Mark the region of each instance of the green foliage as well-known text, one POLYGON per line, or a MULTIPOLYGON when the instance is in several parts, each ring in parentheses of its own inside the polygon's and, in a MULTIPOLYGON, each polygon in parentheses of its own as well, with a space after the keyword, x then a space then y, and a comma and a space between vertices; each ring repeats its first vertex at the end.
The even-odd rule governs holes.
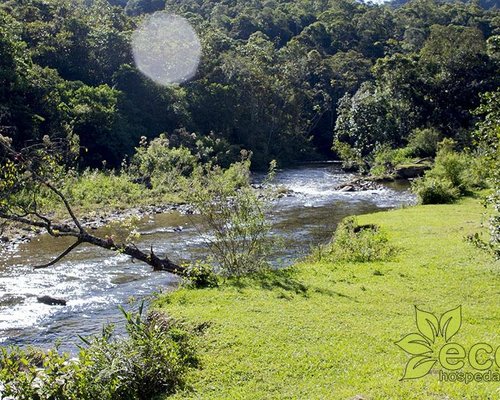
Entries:
POLYGON ((273 194, 266 189, 259 193, 251 187, 249 180, 250 161, 244 161, 232 165, 226 172, 219 167, 205 166, 197 171, 197 175, 186 190, 187 198, 199 210, 200 218, 194 221, 203 237, 220 274, 227 277, 241 276, 260 271, 268 267, 268 257, 274 245, 274 241, 270 233, 271 226, 266 217, 266 213, 273 194))
POLYGON ((156 193, 175 192, 180 190, 182 179, 191 175, 197 164, 197 160, 186 147, 171 147, 169 141, 165 135, 162 135, 148 143, 147 139, 143 137, 140 144, 131 160, 128 170, 130 174, 138 179, 147 179, 151 181, 152 187, 156 193))
POLYGON ((129 176, 111 171, 112 172, 103 172, 96 170, 91 170, 87 169, 72 180, 69 181, 65 187, 68 197, 73 204, 81 206, 94 205, 105 208, 110 208, 117 207, 124 204, 140 204, 144 196, 145 187, 132 182, 129 176))
POLYGON ((482 98, 482 104, 474 113, 482 117, 481 121, 477 125, 475 133, 476 143, 480 152, 484 155, 485 170, 490 172, 490 179, 492 183, 493 190, 493 194, 489 197, 488 202, 494 209, 494 213, 490 219, 490 235, 489 246, 498 259, 500 256, 500 90, 495 92, 486 93, 482 98))
POLYGON ((40 212, 39 207, 42 207, 42 212, 47 212, 46 206, 61 200, 53 191, 49 190, 49 185, 63 186, 66 180, 66 170, 63 165, 65 160, 68 164, 71 157, 65 141, 61 142, 53 142, 45 136, 43 142, 24 148, 18 152, 11 148, 12 140, 7 137, 0 135, 0 176, 1 180, 0 187, 0 211, 7 214, 21 215, 40 212))
POLYGON ((366 157, 371 157, 379 145, 385 144, 394 147, 402 147, 407 141, 418 157, 434 156, 438 139, 444 136, 454 138, 462 148, 472 145, 469 133, 475 120, 470 112, 477 107, 480 93, 498 87, 498 61, 495 57, 494 40, 490 40, 490 53, 486 51, 485 31, 481 32, 476 26, 464 26, 454 21, 444 23, 449 17, 446 11, 431 1, 424 6, 434 5, 435 9, 426 11, 426 18, 416 21, 409 17, 412 12, 418 10, 424 3, 415 2, 398 15, 408 24, 404 28, 408 41, 392 43, 394 52, 378 58, 373 69, 374 82, 362 84, 355 94, 344 97, 339 104, 334 139, 348 143, 366 157))
POLYGON ((382 176, 391 175, 395 167, 400 164, 407 163, 412 161, 413 150, 408 147, 396 149, 391 148, 387 145, 383 145, 374 152, 374 158, 372 166, 370 172, 373 176, 382 176))
POLYGON ((364 157, 370 155, 379 143, 401 148, 412 131, 435 125, 445 136, 464 137, 460 145, 470 145, 464 132, 472 128, 473 120, 469 112, 478 106, 478 94, 498 87, 497 11, 486 11, 471 4, 440 2, 434 0, 412 2, 399 9, 347 0, 338 2, 292 2, 285 0, 220 4, 212 0, 183 2, 159 0, 45 0, 8 1, 0 5, 0 49, 2 56, 0 67, 0 125, 19 145, 48 135, 52 137, 76 137, 87 152, 82 152, 80 166, 100 168, 103 160, 110 167, 117 168, 124 157, 132 154, 139 137, 156 138, 162 133, 185 129, 196 133, 197 151, 186 143, 171 145, 177 148, 186 147, 201 160, 218 157, 216 162, 226 167, 236 160, 242 147, 253 152, 253 167, 264 169, 272 158, 284 163, 318 158, 315 148, 330 157, 333 130, 336 139, 348 144, 364 157), (130 46, 130 35, 148 13, 162 9, 186 17, 193 25, 203 42, 204 56, 198 72, 192 82, 179 86, 161 87, 145 79, 135 67, 130 46))
POLYGON ((150 399, 157 394, 172 393, 183 385, 183 378, 188 369, 197 365, 191 334, 178 323, 172 321, 157 313, 153 319, 145 321, 141 316, 142 305, 137 315, 122 310, 125 316, 128 338, 112 338, 113 327, 104 327, 102 336, 85 339, 77 358, 70 358, 70 354, 59 354, 56 348, 47 352, 31 348, 26 350, 15 347, 8 349, 2 347, 0 357, 0 380, 2 384, 0 391, 2 396, 9 396, 21 400, 48 400, 52 399, 69 400, 79 400, 150 399))
POLYGON ((408 143, 407 147, 412 150, 411 151, 414 156, 421 157, 433 157, 436 155, 438 144, 441 140, 441 135, 439 131, 433 128, 423 128, 421 129, 415 129, 410 135, 408 139, 408 143))
POLYGON ((337 262, 360 262, 385 261, 389 260, 396 254, 397 250, 394 246, 390 244, 386 235, 379 227, 371 225, 363 226, 358 224, 355 218, 350 217, 344 220, 338 227, 335 233, 332 243, 321 258, 337 262))
POLYGON ((184 275, 187 287, 200 288, 208 288, 217 287, 219 283, 218 278, 214 270, 214 266, 198 261, 188 266, 184 275))
POLYGON ((450 182, 452 186, 458 189, 461 194, 465 194, 470 189, 469 182, 467 182, 465 173, 469 167, 469 159, 465 153, 460 153, 443 148, 438 153, 436 157, 434 167, 426 173, 425 177, 430 178, 444 179, 450 182))
POLYGON ((455 202, 460 196, 460 191, 457 187, 453 186, 452 182, 445 178, 435 177, 424 177, 416 180, 412 182, 412 191, 417 194, 420 204, 445 204, 455 202))
POLYGON ((82 85, 76 88, 70 87, 63 95, 66 101, 64 108, 70 121, 71 132, 77 136, 82 147, 82 157, 87 165, 95 167, 101 167, 103 162, 115 165, 119 162, 121 156, 130 145, 130 137, 119 131, 119 115, 117 111, 119 92, 106 85, 100 85, 96 87, 82 85))
POLYGON ((445 139, 437 145, 439 149, 435 159, 435 163, 432 169, 426 172, 424 177, 416 180, 412 184, 413 191, 418 195, 419 199, 422 204, 439 204, 450 203, 474 189, 484 188, 488 186, 492 172, 488 166, 485 158, 482 154, 462 152, 460 153, 454 150, 456 143, 450 139, 445 139))
POLYGON ((348 143, 342 142, 339 140, 335 140, 332 149, 339 157, 342 161, 342 166, 344 170, 349 171, 362 171, 366 168, 366 164, 363 159, 359 151, 350 146, 348 143))
POLYGON ((196 162, 195 158, 185 147, 175 148, 171 148, 166 135, 162 134, 157 138, 148 143, 146 138, 142 136, 140 145, 137 149, 136 153, 132 159, 131 165, 138 175, 149 176, 159 176, 171 173, 176 169, 178 174, 185 175, 189 175, 192 171, 196 162))
POLYGON ((399 139, 406 136, 407 124, 400 121, 400 117, 407 114, 406 109, 408 105, 402 102, 395 102, 385 93, 378 90, 372 83, 364 83, 358 91, 352 96, 347 95, 343 97, 339 103, 338 114, 334 134, 334 140, 348 143, 353 147, 364 157, 368 156, 379 146, 383 144, 397 144, 399 139))
POLYGON ((479 190, 494 187, 494 175, 495 171, 491 169, 491 165, 484 153, 480 149, 477 149, 466 152, 466 156, 468 167, 464 170, 462 175, 463 179, 471 190, 479 190))

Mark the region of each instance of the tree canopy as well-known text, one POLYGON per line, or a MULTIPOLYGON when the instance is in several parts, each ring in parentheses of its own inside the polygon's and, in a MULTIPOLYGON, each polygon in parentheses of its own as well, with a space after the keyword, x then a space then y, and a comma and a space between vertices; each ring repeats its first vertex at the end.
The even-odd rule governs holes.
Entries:
POLYGON ((173 0, 3 0, 0 4, 0 133, 13 139, 14 146, 22 147, 47 135, 52 138, 68 138, 82 148, 79 161, 81 167, 118 166, 123 158, 132 154, 142 135, 150 139, 182 129, 202 137, 217 137, 236 155, 239 149, 252 150, 254 167, 265 167, 271 158, 285 163, 331 155, 332 142, 340 142, 365 155, 382 142, 396 147, 404 144, 414 129, 434 128, 465 146, 471 143, 469 132, 480 117, 470 112, 480 105, 480 95, 498 88, 500 19, 497 8, 488 9, 487 2, 443 2, 435 0, 412 0, 399 6, 366 4, 352 0, 185 1, 173 0), (203 46, 203 57, 197 74, 190 82, 168 87, 159 86, 142 75, 134 65, 130 43, 132 34, 147 14, 160 10, 185 17, 197 31, 203 46))

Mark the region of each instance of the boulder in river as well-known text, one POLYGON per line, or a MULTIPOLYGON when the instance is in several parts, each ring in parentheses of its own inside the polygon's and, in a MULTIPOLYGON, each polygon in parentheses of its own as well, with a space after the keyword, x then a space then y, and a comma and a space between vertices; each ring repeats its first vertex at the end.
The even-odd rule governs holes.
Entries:
POLYGON ((340 190, 342 192, 352 192, 356 191, 355 187, 352 185, 348 184, 346 185, 341 187, 340 190))
POLYGON ((400 165, 395 168, 395 175, 397 179, 414 179, 423 176, 426 171, 432 168, 432 163, 421 161, 423 162, 417 162, 412 164, 408 164, 400 165))
POLYGON ((336 190, 343 192, 356 192, 374 190, 378 190, 383 189, 383 186, 377 183, 370 179, 361 178, 357 178, 347 183, 342 184, 336 187, 336 190))
POLYGON ((40 296, 42 297, 37 297, 37 301, 40 303, 52 306, 65 306, 67 305, 67 301, 63 299, 54 298, 49 296, 40 296))

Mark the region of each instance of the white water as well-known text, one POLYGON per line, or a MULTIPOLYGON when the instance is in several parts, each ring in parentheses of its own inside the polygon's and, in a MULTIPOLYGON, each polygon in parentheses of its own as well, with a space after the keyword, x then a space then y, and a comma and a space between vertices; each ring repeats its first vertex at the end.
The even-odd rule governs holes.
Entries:
MULTIPOLYGON (((42 236, 28 244, 21 245, 15 255, 0 254, 0 344, 32 344, 45 347, 53 345, 56 340, 61 340, 63 349, 73 350, 79 341, 77 335, 99 334, 104 324, 115 323, 119 326, 122 320, 118 305, 127 303, 130 298, 144 299, 156 291, 171 290, 177 283, 176 277, 165 273, 153 273, 148 266, 133 262, 127 257, 91 247, 81 247, 57 266, 44 270, 35 271, 29 266, 51 259, 69 245, 67 241, 42 236), (67 300, 67 307, 52 307, 38 303, 36 297, 46 295, 67 300)), ((329 241, 338 222, 346 216, 396 207, 413 202, 415 198, 406 190, 389 188, 364 192, 339 192, 335 187, 352 179, 353 175, 342 173, 334 165, 295 168, 279 172, 276 178, 276 184, 292 190, 294 195, 280 200, 273 211, 274 233, 284 238, 286 244, 284 252, 276 255, 276 263, 288 263, 307 253, 312 245, 329 241)), ((153 244, 158 255, 169 254, 170 259, 183 260, 204 257, 203 241, 191 224, 189 217, 173 213, 147 217, 142 220, 139 229, 145 234, 138 245, 147 249, 153 244), (182 232, 174 232, 177 227, 182 227, 182 232)))

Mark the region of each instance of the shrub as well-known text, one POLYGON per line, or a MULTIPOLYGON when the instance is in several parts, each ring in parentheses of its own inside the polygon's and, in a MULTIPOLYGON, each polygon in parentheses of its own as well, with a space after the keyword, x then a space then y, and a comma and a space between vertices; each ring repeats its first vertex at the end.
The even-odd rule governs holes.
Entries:
POLYGON ((113 207, 122 204, 138 204, 143 197, 144 187, 139 184, 133 183, 127 175, 120 175, 113 172, 104 172, 96 170, 87 170, 66 185, 66 191, 72 203, 83 207, 88 206, 94 207, 96 205, 113 207))
POLYGON ((447 204, 456 201, 460 196, 460 190, 453 185, 452 182, 445 178, 427 177, 418 179, 412 182, 412 191, 417 194, 420 203, 425 205, 428 204, 447 204))
POLYGON ((338 227, 336 231, 330 248, 322 254, 329 259, 335 261, 361 262, 384 261, 391 259, 396 253, 396 248, 389 244, 387 236, 376 226, 359 226, 355 218, 350 217, 344 220, 338 227))
POLYGON ((441 139, 441 133, 437 130, 433 128, 426 128, 422 129, 416 129, 411 133, 409 137, 409 141, 407 146, 411 151, 414 156, 421 157, 433 157, 437 154, 438 144, 441 139))
POLYGON ((484 169, 489 172, 492 185, 494 190, 487 203, 493 208, 493 214, 489 220, 490 239, 487 245, 499 260, 500 258, 500 125, 498 122, 500 119, 500 90, 499 91, 486 93, 481 96, 481 106, 473 113, 481 117, 476 127, 474 135, 477 146, 484 156, 484 169))
POLYGON ((487 184, 488 169, 481 171, 484 165, 484 160, 480 157, 465 153, 458 153, 453 149, 455 144, 451 139, 446 139, 439 144, 439 148, 433 168, 427 172, 423 178, 413 182, 412 187, 413 191, 418 195, 419 199, 422 204, 441 204, 450 203, 456 200, 462 195, 466 194, 473 188, 485 187, 487 184))
POLYGON ((387 145, 383 145, 376 150, 374 154, 374 159, 372 167, 370 171, 372 175, 377 176, 382 176, 387 175, 392 173, 394 168, 399 164, 410 162, 413 161, 411 157, 412 153, 411 149, 405 148, 394 149, 387 145))
POLYGON ((470 188, 480 189, 484 189, 492 186, 493 180, 494 182, 493 176, 494 172, 490 168, 489 162, 487 158, 482 152, 476 150, 467 156, 467 162, 468 166, 463 172, 463 181, 467 183, 470 188))
POLYGON ((453 187, 458 189, 461 194, 465 194, 469 188, 469 183, 466 179, 466 172, 470 165, 470 161, 464 153, 458 153, 454 151, 442 150, 438 152, 433 168, 425 174, 425 178, 433 178, 436 180, 442 180, 449 181, 453 187))
POLYGON ((362 156, 360 151, 352 147, 347 143, 335 140, 333 144, 332 150, 336 152, 339 157, 342 161, 342 168, 347 171, 356 171, 365 172, 366 164, 362 156))
MULTIPOLYGON (((494 215, 491 216, 489 223, 490 237, 489 246, 497 259, 500 259, 500 190, 497 185, 496 191, 489 197, 488 202, 493 206, 494 210, 494 215)), ((500 181, 499 184, 500 187, 500 181)))
POLYGON ((56 400, 115 400, 150 399, 155 395, 173 392, 183 384, 183 377, 188 368, 196 366, 197 361, 192 343, 192 336, 180 324, 170 321, 165 322, 158 318, 148 321, 141 318, 142 305, 138 314, 123 312, 126 318, 128 337, 114 339, 112 334, 113 330, 111 326, 104 328, 102 336, 84 340, 85 345, 81 348, 78 358, 73 359, 67 354, 59 354, 57 348, 46 352, 34 349, 25 350, 18 348, 2 349, 0 355, 0 398, 10 396, 19 400, 56 400))
POLYGON ((162 134, 157 138, 148 143, 144 136, 141 140, 140 146, 136 148, 136 152, 132 159, 128 168, 129 173, 139 179, 150 178, 152 183, 153 189, 162 193, 179 191, 182 179, 191 175, 197 163, 197 159, 186 147, 170 147, 170 143, 166 136, 162 134))
POLYGON ((72 362, 68 354, 60 355, 56 349, 45 352, 34 348, 22 349, 14 347, 12 348, 1 348, 0 353, 0 398, 9 398, 20 400, 27 400, 38 399, 42 400, 55 398, 60 399, 76 400, 80 398, 81 392, 73 386, 80 375, 80 366, 72 362))
POLYGON ((214 268, 209 264, 203 263, 198 261, 188 266, 187 267, 184 277, 186 286, 191 287, 198 288, 217 287, 219 282, 217 276, 214 271, 214 268))
POLYGON ((204 238, 212 260, 216 265, 221 275, 228 277, 245 275, 259 271, 268 267, 268 258, 273 248, 275 243, 270 234, 271 226, 266 219, 266 212, 270 203, 272 195, 271 191, 265 189, 258 192, 251 187, 249 180, 249 161, 242 161, 231 166, 228 170, 224 171, 220 167, 206 166, 199 170, 196 177, 186 189, 189 201, 196 206, 200 213, 200 217, 193 221, 204 238))

